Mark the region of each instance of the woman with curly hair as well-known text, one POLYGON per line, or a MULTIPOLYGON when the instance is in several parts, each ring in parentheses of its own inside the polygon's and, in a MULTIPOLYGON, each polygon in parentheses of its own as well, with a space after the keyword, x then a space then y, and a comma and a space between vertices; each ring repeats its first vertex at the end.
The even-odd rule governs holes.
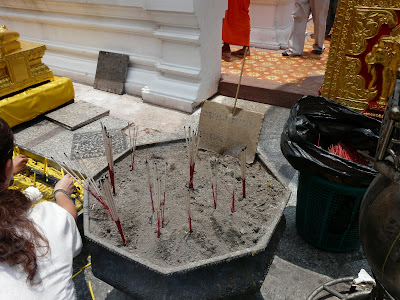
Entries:
POLYGON ((80 253, 82 245, 81 237, 76 225, 76 208, 69 196, 73 191, 74 187, 72 180, 67 174, 56 184, 54 196, 57 203, 45 201, 31 208, 33 202, 20 191, 8 189, 14 172, 15 173, 22 170, 26 163, 25 156, 14 159, 17 165, 13 166, 12 156, 14 144, 14 139, 12 131, 6 122, 0 118, 0 281, 1 285, 0 292, 0 299, 76 299, 74 286, 71 278, 73 257, 80 253))

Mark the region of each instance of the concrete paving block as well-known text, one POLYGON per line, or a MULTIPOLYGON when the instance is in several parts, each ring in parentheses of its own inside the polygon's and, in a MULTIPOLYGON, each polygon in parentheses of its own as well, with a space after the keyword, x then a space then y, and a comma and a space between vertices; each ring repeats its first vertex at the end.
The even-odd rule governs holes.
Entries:
POLYGON ((76 102, 46 114, 45 117, 51 121, 73 131, 86 125, 105 116, 109 114, 109 110, 103 108, 92 104, 87 102, 79 101, 81 102, 76 102))
MULTIPOLYGON (((102 156, 105 156, 105 151, 103 137, 101 131, 92 131, 94 132, 75 133, 73 136, 71 150, 71 157, 75 157, 76 155, 81 158, 90 158, 102 156)), ((125 133, 120 130, 116 129, 117 130, 107 130, 112 138, 112 150, 114 157, 128 148, 127 139, 125 133)))
POLYGON ((261 288, 262 299, 267 300, 276 300, 281 299, 292 300, 305 299, 319 286, 332 279, 328 276, 319 274, 290 263, 276 256, 273 262, 265 280, 261 288))
POLYGON ((79 133, 95 131, 101 131, 101 124, 103 124, 107 129, 108 130, 115 130, 117 129, 122 130, 128 127, 128 121, 112 117, 113 116, 106 116, 104 117, 76 130, 74 133, 79 133))
MULTIPOLYGON (((40 140, 40 143, 21 143, 22 146, 31 150, 45 157, 53 157, 57 160, 62 162, 66 161, 64 153, 70 156, 77 151, 85 159, 85 163, 90 171, 94 173, 106 165, 103 140, 101 133, 101 127, 100 123, 103 123, 115 138, 113 142, 113 153, 116 156, 128 147, 128 141, 126 136, 122 130, 127 127, 127 121, 116 119, 109 116, 100 119, 74 131, 69 131, 62 127, 56 126, 62 130, 56 135, 50 135, 47 131, 33 141, 40 140)), ((32 127, 25 129, 30 131, 32 127)), ((52 122, 45 121, 46 124, 52 122)))
POLYGON ((31 148, 56 135, 57 135, 65 130, 64 128, 58 125, 47 120, 42 120, 44 119, 40 118, 27 123, 22 124, 14 128, 13 129, 15 140, 17 144, 29 148, 31 148))
POLYGON ((55 136, 43 141, 42 143, 38 144, 33 147, 29 147, 33 152, 37 153, 42 156, 50 158, 50 157, 54 157, 57 161, 65 161, 64 152, 69 154, 68 149, 71 149, 72 139, 73 135, 71 131, 64 129, 64 131, 55 136))
POLYGON ((97 89, 117 94, 123 94, 124 90, 124 85, 126 78, 129 62, 129 56, 125 54, 113 53, 112 52, 100 51, 99 53, 97 67, 94 84, 94 88, 97 89))

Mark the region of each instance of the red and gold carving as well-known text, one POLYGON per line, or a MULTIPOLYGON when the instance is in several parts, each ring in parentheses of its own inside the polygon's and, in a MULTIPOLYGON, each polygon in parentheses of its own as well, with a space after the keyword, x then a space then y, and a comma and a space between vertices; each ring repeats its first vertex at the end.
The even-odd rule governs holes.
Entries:
POLYGON ((341 0, 338 5, 334 28, 321 96, 323 96, 348 106, 373 117, 382 117, 387 101, 396 79, 396 75, 400 60, 400 1, 389 0, 341 0))

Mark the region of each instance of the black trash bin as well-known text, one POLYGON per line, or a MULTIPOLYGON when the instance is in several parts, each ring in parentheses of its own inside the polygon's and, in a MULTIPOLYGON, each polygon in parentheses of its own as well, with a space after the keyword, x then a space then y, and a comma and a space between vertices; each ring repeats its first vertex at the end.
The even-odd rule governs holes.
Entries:
POLYGON ((359 208, 365 191, 377 173, 372 167, 362 165, 331 153, 327 149, 329 145, 341 142, 351 145, 358 150, 366 151, 370 156, 374 156, 378 140, 381 122, 356 112, 345 106, 320 96, 304 96, 294 104, 281 136, 281 151, 291 165, 300 172, 297 197, 296 218, 296 226, 300 235, 308 242, 314 246, 324 250, 339 252, 354 250, 359 248, 358 219, 359 208))

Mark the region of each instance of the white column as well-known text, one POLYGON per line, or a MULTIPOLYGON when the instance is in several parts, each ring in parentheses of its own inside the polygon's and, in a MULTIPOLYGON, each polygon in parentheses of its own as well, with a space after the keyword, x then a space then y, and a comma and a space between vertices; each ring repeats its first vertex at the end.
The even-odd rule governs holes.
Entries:
POLYGON ((144 101, 175 108, 185 111, 191 111, 194 106, 217 92, 220 77, 221 61, 221 51, 222 21, 227 5, 227 0, 143 0, 146 11, 154 13, 165 13, 173 8, 176 12, 170 12, 171 18, 168 22, 159 21, 159 27, 153 32, 161 43, 161 57, 156 66, 159 74, 155 77, 144 87, 142 95, 144 101))
POLYGON ((292 13, 294 9, 294 0, 251 0, 251 4, 249 10, 251 24, 250 45, 258 48, 275 49, 286 49, 293 20, 292 19, 292 13))

